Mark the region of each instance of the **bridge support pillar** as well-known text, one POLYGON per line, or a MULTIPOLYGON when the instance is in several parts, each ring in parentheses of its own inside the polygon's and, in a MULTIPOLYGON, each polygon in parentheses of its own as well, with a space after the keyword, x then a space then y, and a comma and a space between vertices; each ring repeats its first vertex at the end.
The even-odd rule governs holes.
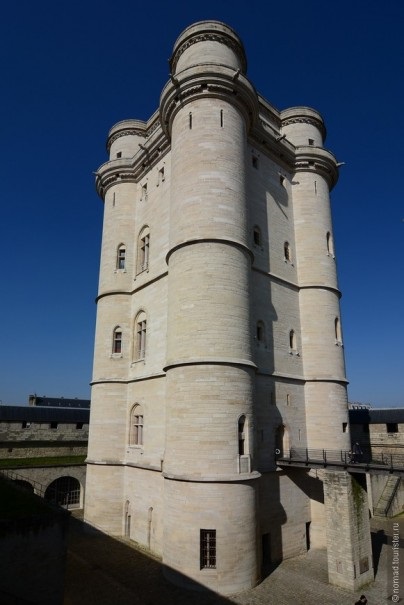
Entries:
POLYGON ((326 471, 324 475, 324 499, 326 518, 327 550, 329 583, 355 591, 374 580, 368 501, 366 486, 366 474, 351 474, 345 471, 326 471))

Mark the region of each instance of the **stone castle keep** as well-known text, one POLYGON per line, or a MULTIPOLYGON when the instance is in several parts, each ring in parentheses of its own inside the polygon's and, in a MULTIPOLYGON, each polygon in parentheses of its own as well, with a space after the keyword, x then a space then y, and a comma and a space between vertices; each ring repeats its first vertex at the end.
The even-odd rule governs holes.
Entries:
POLYGON ((161 557, 167 577, 183 585, 200 584, 226 595, 257 585, 270 563, 304 553, 310 547, 327 548, 330 581, 355 590, 373 578, 366 490, 346 471, 281 470, 275 463, 275 451, 292 448, 350 449, 344 357, 329 194, 339 175, 335 157, 323 147, 326 129, 318 111, 302 106, 279 111, 258 94, 246 75, 246 56, 238 35, 224 23, 208 21, 189 26, 176 41, 170 62, 171 76, 161 94, 159 109, 148 121, 124 120, 111 128, 108 138, 109 160, 97 170, 96 187, 105 205, 97 315, 85 511, 85 520, 110 534, 129 537, 161 557))

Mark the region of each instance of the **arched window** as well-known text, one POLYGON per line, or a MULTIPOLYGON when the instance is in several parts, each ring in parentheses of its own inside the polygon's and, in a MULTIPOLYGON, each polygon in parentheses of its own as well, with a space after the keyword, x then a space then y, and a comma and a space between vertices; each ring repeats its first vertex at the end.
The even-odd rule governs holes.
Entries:
POLYGON ((291 249, 289 242, 286 241, 284 244, 284 260, 287 262, 292 262, 292 258, 291 249))
POLYGON ((125 269, 126 255, 126 248, 124 244, 122 244, 118 247, 117 252, 117 256, 116 267, 119 271, 125 269))
POLYGON ((239 418, 238 423, 238 443, 239 455, 245 455, 246 451, 246 433, 245 435, 246 427, 246 417, 243 415, 239 418))
POLYGON ((326 236, 327 252, 330 256, 334 257, 334 247, 333 240, 332 236, 330 232, 327 232, 326 236))
POLYGON ((264 344, 266 344, 266 332, 265 325, 263 321, 259 320, 257 323, 256 328, 256 338, 257 342, 264 344))
POLYGON ((138 242, 137 265, 137 273, 140 273, 148 269, 149 265, 150 234, 150 229, 146 225, 141 231, 139 235, 138 242))
POLYGON ((296 351, 297 349, 297 341, 295 332, 292 328, 289 333, 289 347, 291 351, 296 351))
POLYGON ((135 322, 135 341, 134 360, 140 360, 145 358, 146 348, 146 338, 147 322, 146 315, 142 310, 137 316, 135 322))
POLYGON ((143 445, 143 429, 144 425, 143 420, 143 411, 140 405, 135 405, 131 411, 130 419, 129 438, 129 446, 138 446, 143 445))
POLYGON ((121 329, 118 325, 114 330, 113 334, 112 351, 113 354, 121 354, 122 352, 122 331, 121 329))

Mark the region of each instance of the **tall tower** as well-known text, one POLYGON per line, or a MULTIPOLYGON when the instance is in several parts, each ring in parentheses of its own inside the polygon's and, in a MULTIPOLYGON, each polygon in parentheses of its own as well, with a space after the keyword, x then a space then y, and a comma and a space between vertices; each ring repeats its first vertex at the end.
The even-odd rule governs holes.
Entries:
POLYGON ((193 579, 225 593, 234 592, 258 582, 256 509, 258 472, 252 471, 254 366, 251 348, 249 287, 251 267, 248 233, 245 165, 248 133, 253 113, 257 111, 257 96, 245 76, 246 61, 241 41, 230 28, 220 23, 209 22, 191 26, 177 39, 171 61, 172 77, 161 96, 160 114, 164 129, 171 141, 171 161, 172 195, 170 211, 169 249, 167 254, 168 274, 167 391, 164 503, 165 515, 163 558, 169 575, 177 568, 193 579), (200 560, 200 540, 213 540, 225 563, 221 573, 215 572, 208 561, 200 560), (178 523, 179 509, 184 522, 178 523), (238 435, 241 423, 243 436, 238 435))
POLYGON ((240 39, 230 27, 218 21, 203 21, 186 28, 175 43, 170 63, 171 75, 161 94, 159 109, 146 121, 126 119, 111 128, 107 143, 110 159, 97 170, 96 189, 105 204, 97 314, 86 490, 85 520, 106 532, 131 539, 162 558, 165 575, 182 586, 204 586, 225 595, 252 588, 268 570, 268 564, 306 552, 309 544, 328 547, 331 582, 357 588, 372 572, 356 574, 369 563, 365 496, 346 473, 311 474, 276 467, 276 449, 305 448, 349 449, 346 385, 329 193, 339 176, 336 158, 324 148, 325 127, 319 112, 302 106, 280 112, 256 92, 246 75, 246 56, 240 39), (338 535, 325 529, 335 524, 336 501, 339 515, 347 519, 338 535), (360 497, 352 507, 353 488, 360 497), (362 527, 353 540, 352 526, 362 527))
POLYGON ((327 435, 327 446, 330 450, 349 449, 350 445, 347 421, 347 404, 345 371, 339 302, 340 296, 337 279, 329 192, 338 179, 337 167, 334 156, 323 147, 325 128, 320 114, 311 108, 297 107, 281 111, 282 133, 295 147, 295 168, 293 176, 293 205, 297 277, 299 288, 302 356, 305 382, 305 392, 307 427, 307 442, 312 449, 324 447, 324 435, 327 435))

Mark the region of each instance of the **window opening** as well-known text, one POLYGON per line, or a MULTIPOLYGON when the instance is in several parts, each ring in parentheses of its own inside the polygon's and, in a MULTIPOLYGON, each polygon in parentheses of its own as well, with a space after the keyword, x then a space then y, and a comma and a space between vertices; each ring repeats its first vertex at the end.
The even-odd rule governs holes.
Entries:
POLYGON ((262 321, 258 321, 257 323, 256 330, 256 337, 257 341, 265 344, 266 339, 265 336, 265 326, 263 322, 262 321))
POLYGON ((222 129, 223 126, 223 109, 221 109, 220 112, 220 125, 222 129))
POLYGON ((113 354, 121 354, 122 352, 122 332, 120 328, 116 328, 114 331, 113 340, 113 351, 112 349, 113 354))
POLYGON ((144 359, 146 350, 146 318, 137 321, 136 328, 136 353, 137 359, 144 359))
POLYGON ((396 423, 386 423, 386 427, 387 433, 391 434, 394 433, 398 433, 398 424, 396 423))
POLYGON ((289 242, 286 241, 284 244, 284 258, 286 262, 291 262, 292 259, 291 254, 291 250, 289 242))
POLYGON ((259 228, 258 227, 254 227, 253 232, 253 241, 255 245, 260 246, 261 244, 261 232, 259 228))
POLYGON ((239 455, 244 455, 245 453, 245 432, 246 418, 243 414, 243 416, 241 416, 238 422, 238 437, 239 451, 239 455))
POLYGON ((296 351, 296 335, 294 330, 292 328, 289 333, 289 346, 291 350, 292 351, 296 351))
POLYGON ((135 406, 132 411, 131 418, 130 435, 129 442, 131 446, 138 445, 136 446, 143 445, 143 428, 144 424, 143 419, 143 414, 142 410, 140 406, 135 406))
POLYGON ((124 245, 120 245, 118 249, 117 258, 117 269, 121 270, 125 269, 126 251, 126 249, 124 245))
POLYGON ((164 167, 162 167, 158 172, 158 179, 157 186, 158 186, 165 181, 165 176, 164 167))
POLYGON ((256 169, 258 169, 259 165, 258 157, 254 155, 252 157, 252 166, 256 169))
POLYGON ((216 530, 212 529, 200 529, 200 569, 209 568, 216 568, 216 530))
POLYGON ((330 232, 327 232, 326 236, 327 248, 327 253, 332 256, 334 257, 334 251, 333 240, 332 236, 330 232))
POLYGON ((189 129, 192 129, 192 114, 190 111, 189 116, 189 129))
POLYGON ((150 234, 147 228, 141 233, 139 241, 138 262, 138 271, 139 273, 148 269, 149 263, 150 238, 150 234))
POLYGON ((335 330, 335 338, 338 344, 342 342, 341 336, 341 333, 340 322, 338 318, 335 318, 334 326, 335 330))

